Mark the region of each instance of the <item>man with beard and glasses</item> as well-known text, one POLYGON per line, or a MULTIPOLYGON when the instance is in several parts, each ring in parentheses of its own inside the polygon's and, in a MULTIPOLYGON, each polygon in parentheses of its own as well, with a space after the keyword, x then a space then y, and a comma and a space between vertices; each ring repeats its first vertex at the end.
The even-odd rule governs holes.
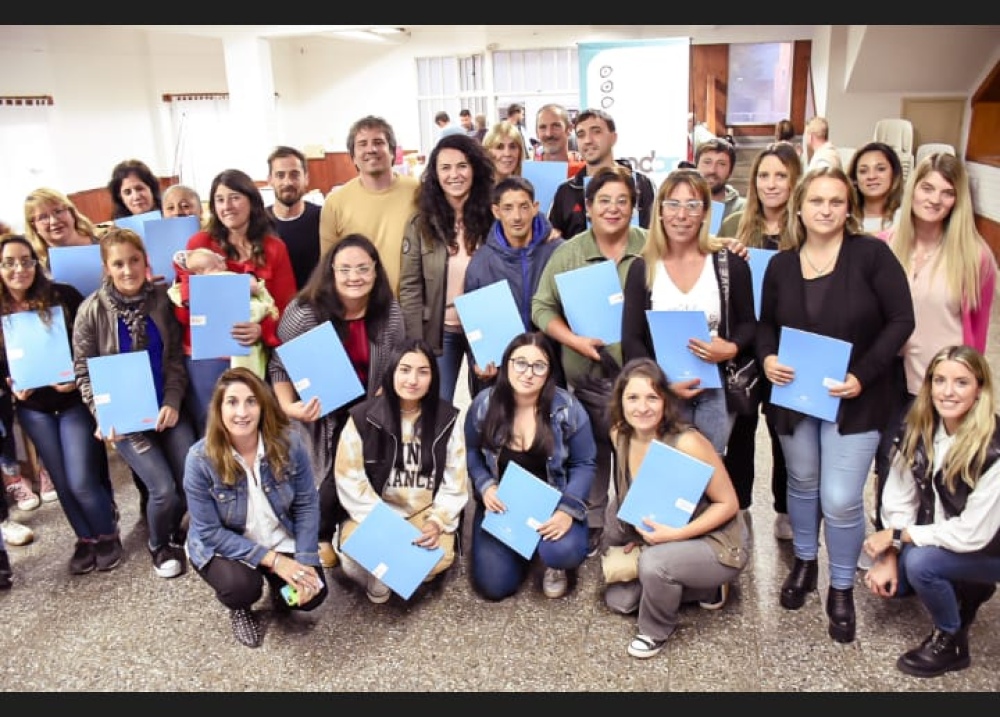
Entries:
POLYGON ((320 248, 319 231, 321 208, 316 204, 305 201, 304 196, 309 190, 308 164, 305 155, 297 149, 287 146, 277 146, 268 157, 268 185, 274 190, 274 204, 266 209, 273 223, 275 231, 287 246, 293 269, 297 288, 302 289, 318 261, 320 248))

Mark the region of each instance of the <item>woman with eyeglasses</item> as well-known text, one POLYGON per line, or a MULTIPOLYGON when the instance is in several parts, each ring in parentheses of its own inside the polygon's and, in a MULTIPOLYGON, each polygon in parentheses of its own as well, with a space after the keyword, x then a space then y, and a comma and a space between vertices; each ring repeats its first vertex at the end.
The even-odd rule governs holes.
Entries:
POLYGON ((588 556, 587 501, 596 468, 596 448, 588 415, 578 400, 568 390, 557 387, 552 368, 556 360, 550 340, 538 331, 516 336, 505 349, 495 383, 475 396, 465 417, 465 435, 469 476, 475 488, 476 505, 472 531, 471 576, 473 587, 488 600, 501 600, 514 594, 536 563, 543 567, 542 592, 548 598, 561 598, 568 590, 570 576, 588 556), (532 559, 527 559, 482 527, 486 512, 502 513, 507 509, 496 493, 509 463, 514 463, 562 493, 555 513, 536 528, 541 538, 532 559))
MULTIPOLYGON (((657 358, 645 311, 695 310, 703 312, 710 340, 691 337, 686 347, 697 359, 715 365, 722 379, 721 364, 741 354, 752 352, 756 325, 749 265, 726 247, 726 243, 710 235, 711 190, 706 180, 694 169, 672 171, 659 187, 648 239, 639 258, 631 265, 625 282, 622 327, 622 348, 624 361, 645 357, 657 358), (720 281, 720 258, 724 252, 728 267, 729 297, 725 300, 720 281)), ((699 379, 672 380, 670 389, 678 397, 681 417, 698 428, 712 444, 720 456, 724 455, 735 415, 728 407, 725 391, 721 388, 701 388, 699 379)))
MULTIPOLYGON (((187 242, 186 250, 207 248, 224 257, 228 271, 252 274, 258 281, 264 282, 281 313, 298 290, 286 244, 275 233, 258 188, 249 175, 239 169, 228 169, 219 173, 212 181, 209 196, 209 219, 205 229, 194 234, 187 242)), ((200 436, 204 434, 208 406, 218 378, 230 365, 229 357, 191 359, 190 328, 190 311, 187 305, 175 306, 175 312, 184 329, 184 349, 191 386, 186 400, 200 436)), ((260 322, 249 321, 234 323, 231 336, 243 346, 253 346, 259 339, 268 350, 279 344, 276 332, 278 320, 269 315, 260 322)))
MULTIPOLYGON (((72 574, 85 574, 95 570, 107 571, 116 568, 123 556, 105 446, 94 435, 96 424, 73 377, 63 383, 22 389, 12 381, 6 351, 1 351, 2 374, 10 391, 3 391, 8 410, 11 393, 16 401, 14 408, 18 421, 46 466, 64 513, 76 537, 76 544, 68 566, 72 574)), ((72 334, 74 322, 83 297, 73 286, 48 279, 30 242, 21 235, 9 235, 0 240, 0 312, 3 316, 30 311, 38 312, 43 322, 52 324, 54 307, 60 308, 68 339, 72 334)), ((13 444, 10 422, 5 420, 5 427, 12 448, 13 444)), ((6 341, 7 321, 0 339, 6 341)))
POLYGON ((337 525, 347 516, 340 505, 334 479, 334 459, 338 440, 350 407, 378 393, 392 353, 404 342, 405 334, 402 313, 374 244, 364 235, 355 233, 346 236, 324 253, 305 286, 288 305, 278 325, 277 336, 284 343, 326 322, 331 322, 365 390, 363 397, 328 412, 315 397, 306 402, 302 401, 277 352, 272 352, 267 375, 285 414, 302 424, 311 436, 311 451, 320 494, 319 553, 324 567, 332 567, 337 563, 332 544, 337 525))
POLYGON ((480 143, 467 135, 448 135, 440 139, 430 154, 417 196, 417 211, 407 226, 403 238, 399 300, 403 313, 407 336, 424 338, 434 349, 441 374, 441 397, 452 402, 463 360, 467 364, 470 395, 474 396, 481 387, 475 371, 475 362, 454 303, 455 297, 463 293, 466 270, 473 254, 486 240, 494 221, 492 213, 493 166, 480 143))
MULTIPOLYGON (((378 394, 351 408, 339 439, 335 460, 335 477, 338 496, 348 516, 340 526, 337 547, 344 574, 365 588, 369 601, 380 605, 391 598, 391 588, 342 551, 344 542, 380 501, 405 518, 421 532, 414 545, 429 549, 441 547, 443 554, 423 582, 428 585, 454 565, 460 522, 469 496, 464 437, 458 423, 459 409, 440 397, 440 373, 431 347, 422 339, 409 338, 391 355, 378 394)), ((418 588, 411 600, 424 593, 418 588)))

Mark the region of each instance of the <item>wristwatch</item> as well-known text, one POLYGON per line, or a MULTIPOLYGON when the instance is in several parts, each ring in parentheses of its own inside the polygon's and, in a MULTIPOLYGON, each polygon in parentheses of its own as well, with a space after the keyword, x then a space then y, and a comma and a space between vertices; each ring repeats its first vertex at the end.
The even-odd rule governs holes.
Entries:
POLYGON ((892 540, 891 544, 893 548, 897 551, 897 553, 901 551, 902 545, 902 530, 898 528, 894 528, 892 531, 892 540))

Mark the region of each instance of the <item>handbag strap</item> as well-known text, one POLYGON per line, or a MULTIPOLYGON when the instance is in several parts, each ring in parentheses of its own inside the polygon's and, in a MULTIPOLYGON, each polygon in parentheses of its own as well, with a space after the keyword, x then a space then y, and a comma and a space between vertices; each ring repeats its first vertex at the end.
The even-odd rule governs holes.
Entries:
POLYGON ((728 267, 727 250, 724 248, 718 252, 719 258, 718 264, 719 268, 719 279, 720 289, 722 296, 722 303, 721 312, 725 318, 725 334, 728 338, 730 334, 729 327, 729 276, 728 267))

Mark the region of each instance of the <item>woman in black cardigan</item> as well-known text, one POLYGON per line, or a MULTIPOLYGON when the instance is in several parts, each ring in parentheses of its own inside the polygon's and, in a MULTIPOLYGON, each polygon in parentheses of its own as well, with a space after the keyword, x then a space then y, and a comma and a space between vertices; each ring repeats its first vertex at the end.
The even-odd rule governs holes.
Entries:
POLYGON ((863 492, 880 435, 889 417, 892 361, 914 328, 914 313, 905 273, 883 241, 859 233, 856 192, 841 169, 826 167, 807 172, 793 195, 795 249, 776 254, 765 271, 757 336, 757 353, 767 378, 777 387, 792 382, 796 367, 779 364, 777 355, 781 328, 791 327, 846 341, 852 345, 845 381, 830 385, 830 395, 841 399, 835 422, 830 422, 771 404, 764 409, 775 422, 788 467, 788 508, 793 531, 794 565, 781 590, 780 604, 787 609, 800 609, 808 593, 816 588, 820 521, 824 523, 831 581, 826 603, 831 638, 843 643, 855 639, 853 588, 857 562, 865 535, 863 492))

